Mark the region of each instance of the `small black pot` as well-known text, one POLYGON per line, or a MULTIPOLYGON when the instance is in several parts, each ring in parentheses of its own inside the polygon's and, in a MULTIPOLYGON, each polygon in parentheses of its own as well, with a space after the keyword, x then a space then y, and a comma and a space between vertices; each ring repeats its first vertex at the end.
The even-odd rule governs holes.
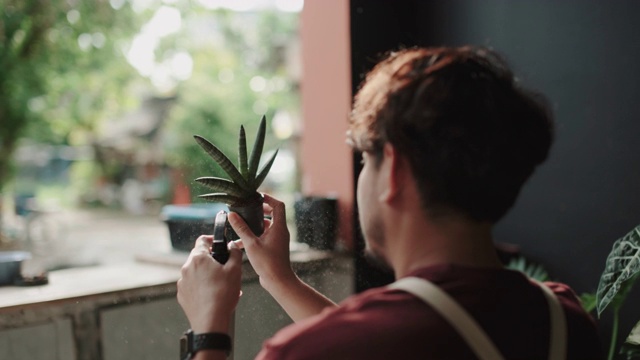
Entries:
MULTIPOLYGON (((260 236, 264 231, 264 221, 263 198, 261 194, 258 201, 254 201, 245 206, 229 206, 229 210, 236 213, 241 216, 256 236, 260 236)), ((228 234, 232 238, 229 240, 235 240, 240 237, 233 230, 230 225, 228 234)))

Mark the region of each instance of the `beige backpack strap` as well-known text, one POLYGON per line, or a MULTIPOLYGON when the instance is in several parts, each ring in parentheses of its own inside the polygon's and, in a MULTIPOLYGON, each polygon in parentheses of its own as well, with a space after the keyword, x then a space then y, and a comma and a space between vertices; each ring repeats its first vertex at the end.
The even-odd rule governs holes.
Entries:
POLYGON ((550 309, 550 325, 551 329, 550 333, 550 337, 549 360, 561 360, 566 359, 567 345, 567 326, 564 311, 556 296, 551 289, 542 283, 538 283, 546 298, 550 309))
POLYGON ((412 294, 426 302, 450 323, 457 331, 473 351, 479 359, 486 360, 498 360, 503 359, 502 355, 484 331, 472 317, 453 299, 445 292, 435 285, 425 279, 414 277, 405 277, 389 285, 389 288, 403 290, 412 294))
MULTIPOLYGON (((484 331, 470 315, 452 298, 448 294, 432 283, 424 279, 416 277, 405 277, 389 285, 388 288, 404 290, 423 300, 444 317, 458 332, 471 348, 479 359, 491 359, 498 360, 504 358, 484 331)), ((550 311, 550 335, 549 360, 561 360, 566 359, 567 345, 567 330, 566 319, 563 308, 552 290, 545 285, 538 283, 547 301, 550 311)))

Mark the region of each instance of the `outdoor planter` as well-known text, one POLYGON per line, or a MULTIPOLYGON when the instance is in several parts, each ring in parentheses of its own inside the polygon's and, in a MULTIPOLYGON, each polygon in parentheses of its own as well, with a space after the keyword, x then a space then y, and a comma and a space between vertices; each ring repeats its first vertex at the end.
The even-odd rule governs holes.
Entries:
POLYGON ((213 230, 214 219, 217 213, 221 210, 227 210, 227 206, 223 204, 193 204, 189 205, 167 205, 162 208, 161 216, 163 220, 168 226, 172 248, 181 251, 189 251, 193 248, 196 238, 203 234, 212 234, 213 230))
POLYGON ((13 284, 22 277, 21 272, 21 266, 23 261, 31 258, 31 254, 29 252, 21 251, 0 251, 0 285, 6 285, 13 284))

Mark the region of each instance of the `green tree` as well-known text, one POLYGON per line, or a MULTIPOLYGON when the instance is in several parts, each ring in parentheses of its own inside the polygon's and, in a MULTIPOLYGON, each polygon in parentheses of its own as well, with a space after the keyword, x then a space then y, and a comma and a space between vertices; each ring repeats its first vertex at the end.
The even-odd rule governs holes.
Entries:
MULTIPOLYGON (((199 176, 225 176, 223 171, 216 167, 193 139, 192 134, 204 136, 228 154, 237 154, 237 132, 242 123, 248 134, 255 134, 261 117, 266 114, 269 124, 276 110, 289 110, 295 112, 298 106, 297 83, 287 75, 285 50, 297 36, 298 14, 267 11, 240 13, 224 10, 193 10, 183 14, 185 23, 193 22, 210 24, 215 28, 217 36, 207 42, 189 41, 189 37, 182 33, 166 39, 162 46, 166 49, 184 48, 191 55, 194 64, 192 76, 177 86, 178 100, 172 112, 168 126, 167 137, 168 160, 172 165, 181 168, 195 195, 204 192, 205 188, 192 181, 199 176), (262 83, 265 88, 256 90, 256 85, 250 86, 252 81, 262 83)), ((273 136, 267 136, 265 151, 277 147, 273 136)))
POLYGON ((87 131, 90 135, 107 110, 126 107, 126 101, 121 101, 122 87, 137 74, 124 60, 121 41, 135 34, 137 18, 126 1, 0 0, 0 193, 11 177, 11 159, 20 139, 26 136, 52 143, 72 143, 74 138, 79 138, 78 132, 87 131))

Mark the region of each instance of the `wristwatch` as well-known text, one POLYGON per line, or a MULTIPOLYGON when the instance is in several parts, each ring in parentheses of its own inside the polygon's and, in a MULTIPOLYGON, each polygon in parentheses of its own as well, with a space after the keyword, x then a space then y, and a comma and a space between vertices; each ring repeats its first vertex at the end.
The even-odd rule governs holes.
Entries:
POLYGON ((184 333, 180 339, 180 360, 190 360, 198 351, 210 349, 213 350, 220 350, 225 351, 227 356, 230 354, 232 346, 230 335, 223 333, 206 333, 196 334, 190 329, 184 333))

